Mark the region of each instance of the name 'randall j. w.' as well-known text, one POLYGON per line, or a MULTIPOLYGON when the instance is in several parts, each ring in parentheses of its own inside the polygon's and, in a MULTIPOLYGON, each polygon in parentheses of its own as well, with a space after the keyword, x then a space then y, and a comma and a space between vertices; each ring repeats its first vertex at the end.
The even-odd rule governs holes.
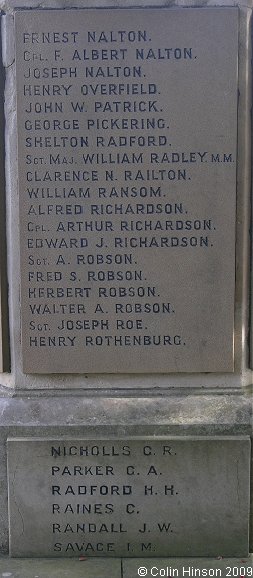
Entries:
POLYGON ((252 430, 250 285, 251 257, 250 169, 251 149, 251 39, 252 0, 222 0, 194 3, 140 0, 137 7, 131 0, 94 3, 70 2, 66 8, 59 0, 40 5, 34 0, 3 0, 1 7, 2 62, 0 72, 1 183, 0 262, 0 364, 0 456, 0 571, 17 573, 17 563, 23 564, 26 577, 32 557, 35 574, 45 573, 45 558, 51 558, 56 573, 69 570, 66 558, 87 557, 114 558, 116 573, 125 573, 124 558, 151 558, 144 567, 154 575, 215 576, 217 570, 229 571, 228 556, 234 560, 232 573, 245 576, 252 547, 250 464, 252 430), (158 564, 158 558, 181 558, 174 564, 158 564), (210 558, 198 566, 194 558, 210 558))

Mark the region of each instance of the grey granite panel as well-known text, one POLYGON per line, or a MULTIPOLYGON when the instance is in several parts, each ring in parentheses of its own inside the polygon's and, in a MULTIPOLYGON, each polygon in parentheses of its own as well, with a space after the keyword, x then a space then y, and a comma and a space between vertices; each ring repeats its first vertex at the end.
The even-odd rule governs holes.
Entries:
POLYGON ((234 368, 234 343, 235 216, 236 200, 238 60, 238 9, 221 7, 209 9, 169 10, 165 8, 108 10, 16 11, 16 54, 21 260, 21 294, 23 369, 26 373, 95 373, 232 372, 234 368))

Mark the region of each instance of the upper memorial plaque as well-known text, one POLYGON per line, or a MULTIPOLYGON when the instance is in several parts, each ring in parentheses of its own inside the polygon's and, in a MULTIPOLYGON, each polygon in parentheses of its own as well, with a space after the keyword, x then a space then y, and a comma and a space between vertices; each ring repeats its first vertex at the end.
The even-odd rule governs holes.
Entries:
POLYGON ((129 9, 25 10, 15 12, 20 215, 22 339, 24 371, 33 373, 132 372, 233 372, 237 110, 238 9, 234 8, 186 9, 129 9))

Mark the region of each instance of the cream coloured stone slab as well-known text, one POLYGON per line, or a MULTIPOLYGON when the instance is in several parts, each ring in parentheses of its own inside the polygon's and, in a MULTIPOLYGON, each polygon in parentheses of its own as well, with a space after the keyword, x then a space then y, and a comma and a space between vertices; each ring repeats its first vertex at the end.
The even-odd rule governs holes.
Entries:
POLYGON ((238 9, 234 8, 186 9, 137 9, 16 11, 16 66, 17 82, 21 268, 21 294, 23 371, 30 373, 64 373, 233 372, 237 115, 238 9))
POLYGON ((248 437, 165 437, 140 437, 116 439, 68 439, 14 438, 8 440, 8 473, 10 544, 11 555, 15 557, 74 557, 79 555, 98 556, 148 557, 159 556, 246 556, 248 552, 249 500, 249 464, 250 442, 248 437))

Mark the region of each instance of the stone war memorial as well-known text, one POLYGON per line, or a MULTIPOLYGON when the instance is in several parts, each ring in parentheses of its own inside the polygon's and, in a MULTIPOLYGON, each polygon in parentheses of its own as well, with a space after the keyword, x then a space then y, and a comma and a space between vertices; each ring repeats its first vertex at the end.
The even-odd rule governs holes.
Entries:
POLYGON ((251 30, 252 2, 238 0, 194 1, 132 0, 63 1, 1 0, 0 147, 1 181, 1 281, 0 518, 0 560, 12 559, 100 557, 115 558, 201 557, 246 558, 253 549, 250 475, 252 424, 252 389, 251 270, 251 30))

